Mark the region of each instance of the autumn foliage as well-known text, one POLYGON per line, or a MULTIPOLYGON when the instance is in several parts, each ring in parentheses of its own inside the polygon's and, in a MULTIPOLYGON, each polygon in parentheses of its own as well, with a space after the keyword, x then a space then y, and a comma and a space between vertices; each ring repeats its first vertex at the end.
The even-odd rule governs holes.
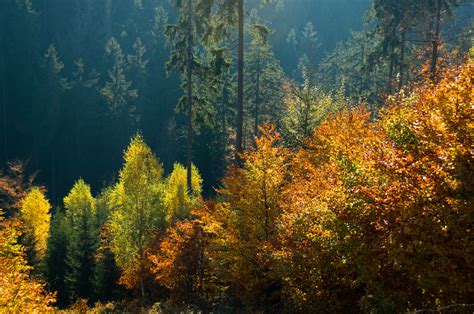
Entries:
MULTIPOLYGON (((177 164, 167 180, 163 175, 163 168, 140 135, 135 137, 125 154, 125 163, 118 182, 95 200, 85 182, 80 182, 65 200, 67 218, 97 216, 92 224, 101 225, 103 239, 99 255, 115 261, 121 273, 120 283, 141 293, 141 301, 157 296, 166 301, 155 306, 158 312, 192 310, 224 312, 269 312, 324 313, 367 312, 394 313, 474 303, 474 225, 473 90, 474 67, 469 63, 445 72, 436 84, 430 80, 387 98, 384 108, 377 117, 363 105, 331 114, 325 121, 319 121, 311 136, 304 136, 297 146, 286 147, 274 125, 262 126, 252 148, 242 155, 243 165, 230 166, 215 199, 206 201, 201 200, 201 179, 197 170, 193 171, 193 195, 185 189, 185 168, 177 164)), ((24 177, 19 182, 5 176, 0 181, 0 188, 10 193, 1 202, 9 207, 9 216, 0 219, 0 311, 49 311, 55 296, 47 293, 45 285, 31 275, 23 247, 18 241, 24 224, 41 210, 44 224, 34 242, 40 257, 44 249, 46 227, 49 223, 49 204, 38 189, 20 203, 15 195, 27 195, 21 188, 24 177), (16 204, 23 204, 22 215, 15 216, 16 204)), ((106 279, 108 265, 104 260, 99 273, 106 279)), ((90 226, 84 217, 81 226, 90 226)))
POLYGON ((223 181, 216 203, 194 212, 192 217, 169 228, 162 238, 159 249, 151 255, 157 282, 178 293, 181 302, 196 304, 196 299, 181 296, 198 295, 200 305, 207 296, 208 304, 230 304, 235 308, 268 312, 285 309, 294 312, 342 312, 365 311, 397 312, 474 302, 473 207, 473 89, 474 68, 468 64, 446 72, 437 86, 428 81, 409 92, 402 91, 388 99, 385 108, 375 120, 370 112, 362 106, 339 112, 320 124, 298 152, 292 155, 279 143, 279 136, 273 127, 265 127, 254 148, 245 154, 245 164, 242 168, 231 167, 223 181), (201 282, 207 282, 207 294, 195 294, 205 286, 201 282))
POLYGON ((27 264, 24 247, 18 243, 18 238, 21 233, 21 223, 19 220, 12 218, 5 220, 0 211, 0 312, 5 313, 33 312, 38 313, 53 311, 51 306, 55 301, 54 294, 47 293, 43 282, 30 278, 30 272, 32 267, 27 264))

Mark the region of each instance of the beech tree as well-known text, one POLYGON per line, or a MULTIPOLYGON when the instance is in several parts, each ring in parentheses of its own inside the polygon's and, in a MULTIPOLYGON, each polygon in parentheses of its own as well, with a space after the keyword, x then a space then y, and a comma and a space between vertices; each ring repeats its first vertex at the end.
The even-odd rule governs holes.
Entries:
POLYGON ((276 239, 276 223, 281 210, 280 205, 280 196, 285 180, 287 153, 285 149, 276 145, 279 137, 273 126, 263 127, 261 137, 256 138, 256 147, 244 154, 245 163, 242 168, 232 167, 223 181, 223 188, 218 191, 223 200, 216 218, 218 222, 226 226, 218 236, 226 248, 221 251, 220 258, 224 261, 222 274, 229 284, 228 292, 235 301, 245 306, 257 305, 261 310, 270 310, 274 306, 278 306, 279 298, 279 280, 272 271, 273 263, 269 249, 276 239))

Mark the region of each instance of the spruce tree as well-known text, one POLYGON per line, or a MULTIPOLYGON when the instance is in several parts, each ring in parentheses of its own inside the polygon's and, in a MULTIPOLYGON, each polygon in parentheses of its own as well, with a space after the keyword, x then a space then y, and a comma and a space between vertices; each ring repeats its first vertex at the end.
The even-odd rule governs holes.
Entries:
MULTIPOLYGON (((248 27, 248 31, 251 37, 251 41, 246 52, 247 58, 245 69, 245 100, 248 110, 246 117, 253 122, 253 135, 258 136, 258 128, 260 124, 278 121, 281 114, 283 97, 282 89, 283 79, 283 71, 280 66, 271 49, 272 48, 268 41, 271 30, 262 23, 257 15, 256 9, 251 12, 252 23, 248 27)), ((247 121, 249 128, 252 123, 247 121)))
POLYGON ((70 297, 69 290, 65 279, 68 266, 66 262, 66 257, 68 248, 69 236, 71 232, 71 228, 63 211, 57 211, 53 217, 51 224, 50 233, 44 263, 44 269, 45 277, 52 291, 57 291, 58 306, 63 306, 69 304, 70 297))
POLYGON ((95 200, 91 193, 90 187, 81 178, 75 184, 68 195, 64 198, 64 202, 66 210, 66 220, 69 225, 70 232, 68 236, 68 242, 66 258, 67 268, 65 276, 65 282, 68 287, 69 296, 73 302, 76 298, 87 298, 91 295, 93 284, 94 254, 98 244, 98 236, 95 221, 96 214, 95 209, 95 200))

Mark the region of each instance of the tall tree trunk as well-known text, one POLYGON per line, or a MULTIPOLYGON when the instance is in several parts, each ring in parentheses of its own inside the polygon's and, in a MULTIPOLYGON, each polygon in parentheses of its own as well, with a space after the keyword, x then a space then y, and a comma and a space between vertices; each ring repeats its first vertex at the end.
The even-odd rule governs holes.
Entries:
POLYGON ((223 102, 222 113, 222 129, 221 133, 222 149, 222 161, 221 159, 222 165, 222 170, 224 170, 226 166, 226 158, 225 158, 227 147, 227 113, 226 115, 227 108, 228 96, 226 82, 224 82, 223 93, 223 97, 222 104, 223 102))
POLYGON ((358 92, 361 93, 363 89, 364 83, 368 82, 367 81, 366 77, 365 64, 365 44, 362 40, 361 53, 361 62, 360 60, 361 69, 360 71, 362 75, 360 77, 360 84, 358 92))
POLYGON ((256 81, 256 85, 255 104, 255 116, 254 135, 257 136, 258 134, 259 119, 260 91, 260 63, 259 59, 257 64, 256 81))
POLYGON ((389 65, 389 69, 387 83, 387 90, 390 95, 392 92, 393 73, 394 63, 394 55, 392 50, 389 55, 390 61, 389 65))
POLYGON ((400 52, 399 71, 399 80, 398 84, 399 89, 401 89, 403 85, 404 77, 404 68, 405 48, 405 31, 403 28, 401 31, 400 37, 401 35, 400 48, 400 52))
POLYGON ((112 0, 105 0, 105 29, 107 38, 110 38, 112 33, 111 20, 112 2, 112 0))
POLYGON ((435 33, 433 38, 432 39, 432 46, 431 71, 431 77, 433 81, 436 80, 437 72, 438 51, 440 39, 440 28, 441 12, 441 8, 442 4, 440 0, 437 0, 436 3, 435 27, 435 33))
POLYGON ((243 74, 244 72, 244 0, 239 0, 238 3, 238 101, 237 116, 236 149, 236 161, 239 166, 242 162, 241 158, 241 154, 243 151, 242 143, 243 145, 243 126, 244 84, 243 74))
POLYGON ((188 0, 188 9, 187 50, 187 112, 188 118, 187 143, 187 182, 188 192, 192 194, 192 138, 193 134, 192 115, 192 57, 193 59, 192 50, 193 39, 192 36, 192 0, 188 0))
POLYGON ((2 67, 3 73, 2 82, 2 123, 3 145, 3 159, 4 163, 8 161, 8 139, 7 134, 8 130, 7 123, 7 109, 6 111, 7 104, 6 106, 7 100, 7 84, 6 65, 4 53, 6 52, 2 51, 2 67))
POLYGON ((51 174, 52 176, 51 181, 52 179, 52 203, 55 204, 56 204, 56 157, 54 149, 51 152, 51 156, 52 170, 51 174))

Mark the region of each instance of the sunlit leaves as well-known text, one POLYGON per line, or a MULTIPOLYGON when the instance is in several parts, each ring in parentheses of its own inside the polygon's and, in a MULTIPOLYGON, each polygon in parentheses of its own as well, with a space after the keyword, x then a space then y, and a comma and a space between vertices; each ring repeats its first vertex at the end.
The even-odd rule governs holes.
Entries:
POLYGON ((175 163, 174 167, 172 172, 166 181, 166 189, 164 199, 167 212, 167 221, 173 221, 188 218, 193 208, 198 206, 201 200, 202 186, 202 179, 197 168, 192 164, 192 176, 191 180, 192 184, 192 193, 187 192, 186 173, 186 169, 181 164, 175 163))
POLYGON ((39 188, 35 187, 29 192, 21 202, 20 216, 25 228, 25 240, 31 247, 28 248, 33 252, 32 257, 35 263, 43 258, 46 250, 49 233, 51 216, 50 212, 51 206, 44 194, 39 188))
POLYGON ((0 211, 0 312, 45 312, 52 311, 51 304, 55 302, 54 295, 46 293, 45 284, 38 280, 30 278, 31 266, 27 265, 24 249, 18 242, 21 226, 18 220, 12 218, 5 220, 3 217, 3 212, 0 211))
POLYGON ((120 174, 120 179, 112 191, 111 204, 115 209, 112 214, 109 224, 112 238, 111 249, 115 255, 116 261, 122 272, 121 282, 130 287, 140 287, 145 294, 143 280, 146 258, 145 250, 152 231, 163 227, 165 220, 165 211, 163 203, 164 187, 162 175, 163 170, 156 157, 145 143, 141 135, 136 135, 130 144, 124 155, 125 162, 120 174))

